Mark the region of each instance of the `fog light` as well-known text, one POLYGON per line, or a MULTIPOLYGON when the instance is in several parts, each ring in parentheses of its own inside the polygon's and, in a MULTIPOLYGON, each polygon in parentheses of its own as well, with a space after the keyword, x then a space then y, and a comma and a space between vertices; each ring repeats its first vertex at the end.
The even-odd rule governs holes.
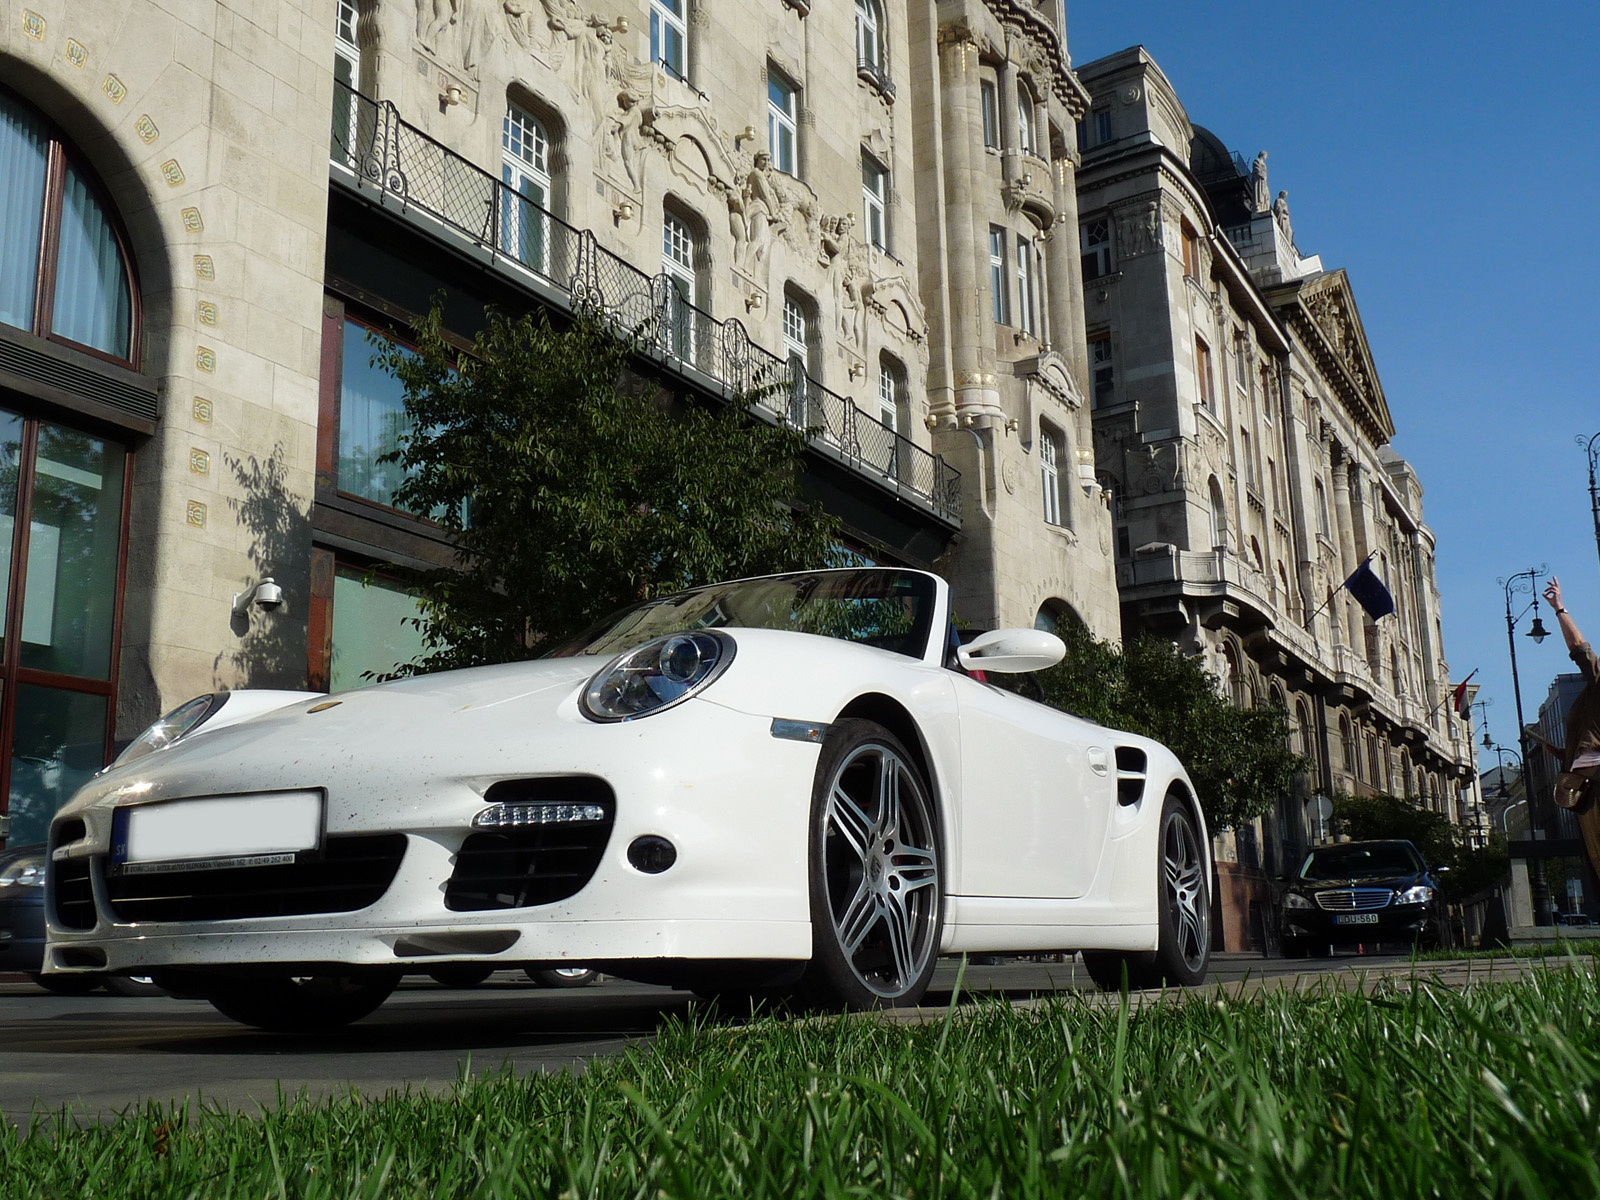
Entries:
POLYGON ((505 828, 538 825, 604 821, 606 815, 603 806, 596 804, 536 803, 501 803, 487 806, 475 816, 472 823, 475 828, 505 828))
POLYGON ((675 846, 665 838, 655 835, 646 835, 635 839, 630 845, 627 852, 628 862, 636 869, 645 874, 659 874, 670 868, 676 862, 677 852, 675 846))

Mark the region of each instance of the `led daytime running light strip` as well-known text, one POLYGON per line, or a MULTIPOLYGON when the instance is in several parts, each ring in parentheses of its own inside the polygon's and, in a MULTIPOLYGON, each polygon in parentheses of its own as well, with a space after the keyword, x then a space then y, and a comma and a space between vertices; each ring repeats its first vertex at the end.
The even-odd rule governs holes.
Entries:
POLYGON ((498 803, 485 808, 473 818, 474 828, 500 828, 567 823, 604 821, 606 815, 604 807, 598 804, 540 803, 498 803))

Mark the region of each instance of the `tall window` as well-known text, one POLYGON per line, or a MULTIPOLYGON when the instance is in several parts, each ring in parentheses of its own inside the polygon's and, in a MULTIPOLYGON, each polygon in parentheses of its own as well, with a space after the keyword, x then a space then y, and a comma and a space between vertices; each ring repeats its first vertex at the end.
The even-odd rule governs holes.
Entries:
POLYGON ((797 88, 769 65, 767 76, 769 105, 768 110, 769 151, 773 166, 776 170, 792 175, 798 175, 797 140, 797 88))
POLYGON ((1095 111, 1093 117, 1096 145, 1107 143, 1113 140, 1112 114, 1109 108, 1103 108, 1095 111))
MULTIPOLYGON (((907 393, 905 372, 899 364, 887 355, 880 356, 878 387, 878 420, 889 430, 897 434, 904 428, 907 418, 907 393)), ((881 461, 887 473, 898 478, 902 467, 900 438, 891 436, 886 439, 886 446, 881 461)))
POLYGON ((1200 399, 1206 409, 1214 414, 1217 410, 1215 383, 1212 372, 1211 354, 1208 346, 1202 339, 1196 338, 1196 365, 1197 385, 1200 399))
POLYGON ((1110 274, 1113 268, 1112 257, 1112 240, 1109 217, 1101 216, 1084 222, 1081 229, 1082 269, 1084 279, 1094 279, 1110 274))
POLYGON ((1321 479, 1314 481, 1314 491, 1317 511, 1318 531, 1322 537, 1331 539, 1331 525, 1328 507, 1326 490, 1321 479))
POLYGON ((130 363, 136 356, 137 305, 130 262, 120 230, 99 188, 50 127, 27 106, 0 91, 0 322, 130 363))
POLYGON ((881 73, 885 70, 881 15, 877 0, 856 0, 856 38, 858 67, 881 73))
POLYGON ((1058 526, 1063 524, 1059 470, 1059 462, 1063 455, 1063 439, 1060 433, 1041 421, 1039 443, 1043 512, 1045 523, 1058 526))
POLYGON ((1253 491, 1260 491, 1254 463, 1254 452, 1253 441, 1248 430, 1241 427, 1239 433, 1239 446, 1242 472, 1246 485, 1253 491))
POLYGON ((997 149, 1000 145, 1000 123, 997 86, 995 81, 985 78, 980 81, 980 105, 984 146, 997 149))
POLYGON ((989 255, 993 318, 997 324, 1010 325, 1010 311, 1004 229, 991 226, 989 234, 989 255))
POLYGON ((650 13, 651 59, 672 76, 687 81, 687 50, 686 11, 688 0, 651 0, 650 13))
POLYGON ((52 815, 107 761, 115 679, 118 578, 124 531, 123 497, 128 458, 124 447, 76 429, 0 410, 0 709, 14 719, 10 744, 0 743, 0 784, 9 773, 9 793, 0 785, 0 810, 11 817, 10 845, 44 841, 52 815))
POLYGON ((396 503, 394 494, 405 474, 399 463, 380 461, 383 457, 399 448, 401 436, 411 428, 405 412, 404 388, 398 378, 373 361, 381 347, 375 345, 369 327, 346 318, 341 353, 339 437, 337 484, 339 491, 393 507, 396 503))
POLYGON ((813 424, 808 404, 809 386, 808 376, 812 341, 812 324, 805 304, 796 294, 785 291, 782 318, 782 331, 786 362, 789 373, 789 415, 792 422, 803 429, 813 424))
POLYGON ((1233 349, 1236 386, 1242 390, 1248 390, 1249 382, 1247 340, 1244 334, 1236 331, 1233 340, 1233 349))
POLYGON ((1181 233, 1184 274, 1188 277, 1200 279, 1200 255, 1198 234, 1186 220, 1181 223, 1181 233))
POLYGON ((1092 387, 1092 407, 1099 408, 1108 406, 1116 402, 1115 383, 1115 374, 1110 335, 1106 333, 1090 339, 1088 344, 1092 387))
POLYGON ((1039 322, 1037 284, 1037 267, 1033 245, 1029 239, 1018 236, 1016 240, 1016 262, 1018 305, 1018 324, 1024 333, 1037 337, 1039 333, 1039 322))
POLYGON ((336 84, 331 156, 352 167, 356 164, 358 140, 359 102, 354 94, 361 89, 361 53, 358 36, 358 11, 354 0, 337 0, 336 13, 334 68, 336 84))
POLYGON ((503 123, 502 179, 508 189, 502 193, 501 250, 542 274, 549 274, 549 223, 548 214, 550 191, 549 140, 543 125, 529 113, 513 104, 507 108, 503 123))
POLYGON ((669 351, 682 359, 692 359, 694 352, 694 310, 697 303, 696 245, 693 233, 687 222, 668 210, 663 217, 663 268, 672 289, 666 316, 669 351))
POLYGON ((1027 86, 1019 82, 1017 95, 1018 146, 1022 151, 1033 154, 1037 154, 1037 120, 1034 100, 1027 86))
POLYGON ((888 171, 864 150, 861 159, 863 185, 864 231, 867 242, 880 249, 888 250, 886 208, 888 171))
POLYGON ((1225 548, 1227 535, 1227 511, 1224 496, 1219 482, 1215 476, 1209 478, 1210 514, 1210 534, 1212 548, 1219 550, 1225 548))

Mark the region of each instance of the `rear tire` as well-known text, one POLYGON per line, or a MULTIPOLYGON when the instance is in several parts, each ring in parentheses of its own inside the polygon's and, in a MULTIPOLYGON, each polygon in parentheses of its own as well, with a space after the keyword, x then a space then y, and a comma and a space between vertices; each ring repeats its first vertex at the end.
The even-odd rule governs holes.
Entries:
POLYGON ((873 722, 848 718, 833 724, 821 751, 814 784, 810 828, 809 871, 813 953, 797 988, 801 999, 824 1006, 856 1009, 915 1005, 925 993, 937 962, 943 922, 943 864, 935 802, 920 769, 899 738, 873 722))
POLYGON ((206 998, 222 1014, 238 1022, 271 1032, 290 1033, 328 1032, 343 1027, 374 1012, 398 986, 398 974, 378 973, 267 977, 246 977, 220 982, 207 992, 206 998))
POLYGON ((1130 990, 1164 986, 1194 986, 1204 981, 1208 969, 1210 946, 1210 897, 1207 864, 1197 825, 1186 803, 1170 792, 1164 800, 1159 823, 1157 868, 1159 945, 1155 953, 1084 952, 1085 963, 1092 980, 1105 991, 1121 990, 1124 969, 1130 990))
POLYGON ((600 975, 594 969, 583 967, 572 967, 568 968, 526 968, 525 973, 529 978, 543 987, 556 988, 575 988, 586 987, 598 982, 600 975))

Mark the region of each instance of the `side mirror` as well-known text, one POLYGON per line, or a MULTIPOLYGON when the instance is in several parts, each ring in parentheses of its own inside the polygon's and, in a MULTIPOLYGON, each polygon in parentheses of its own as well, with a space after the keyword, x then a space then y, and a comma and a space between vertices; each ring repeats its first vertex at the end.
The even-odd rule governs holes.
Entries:
POLYGON ((1057 635, 1042 630, 1016 628, 996 630, 983 634, 957 650, 957 659, 964 669, 1010 673, 1022 673, 1044 669, 1059 663, 1065 655, 1065 645, 1057 635))

